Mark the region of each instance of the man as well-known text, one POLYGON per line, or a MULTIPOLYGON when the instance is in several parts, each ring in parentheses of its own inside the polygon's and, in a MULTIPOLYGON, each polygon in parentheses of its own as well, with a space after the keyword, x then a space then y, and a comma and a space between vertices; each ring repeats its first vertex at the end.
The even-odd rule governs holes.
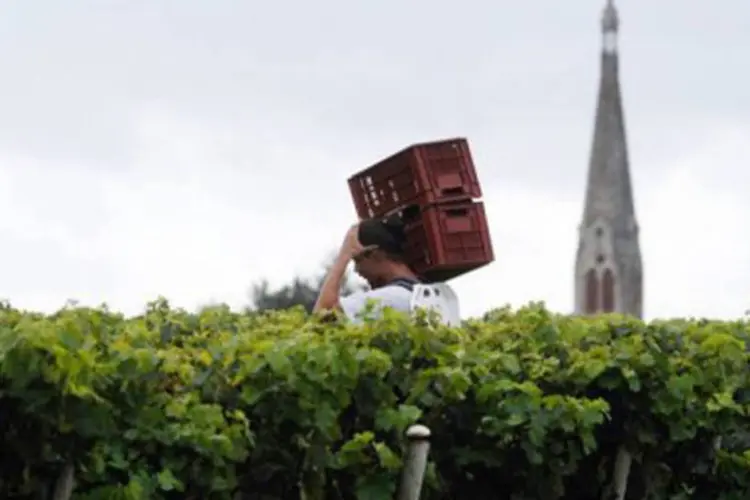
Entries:
POLYGON ((339 310, 352 321, 360 322, 370 300, 375 302, 376 311, 386 307, 405 313, 411 313, 418 308, 437 310, 445 323, 456 325, 460 320, 457 298, 450 287, 443 283, 423 285, 414 272, 405 262, 403 250, 405 239, 403 224, 399 218, 392 217, 385 219, 369 219, 351 227, 345 237, 337 257, 322 286, 313 312, 339 310), (357 292, 345 297, 340 297, 340 291, 347 267, 352 260, 355 265, 355 271, 369 283, 371 291, 357 292))

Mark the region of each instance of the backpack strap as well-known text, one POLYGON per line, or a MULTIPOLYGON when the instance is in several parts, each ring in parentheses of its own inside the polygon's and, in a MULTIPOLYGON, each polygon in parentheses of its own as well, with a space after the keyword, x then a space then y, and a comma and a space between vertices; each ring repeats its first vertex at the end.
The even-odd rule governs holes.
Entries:
POLYGON ((413 291, 415 286, 416 285, 420 284, 420 280, 409 278, 397 278, 388 283, 386 286, 398 286, 404 288, 409 291, 413 291))

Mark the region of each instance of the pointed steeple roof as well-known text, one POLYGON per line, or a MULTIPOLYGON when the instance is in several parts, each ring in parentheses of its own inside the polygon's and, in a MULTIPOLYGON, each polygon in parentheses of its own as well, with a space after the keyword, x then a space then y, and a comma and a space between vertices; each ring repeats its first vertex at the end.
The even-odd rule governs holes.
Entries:
POLYGON ((617 37, 619 29, 619 16, 613 0, 607 0, 601 20, 602 36, 601 71, 593 141, 590 158, 586 198, 583 221, 583 225, 587 226, 600 217, 607 218, 614 227, 621 228, 623 223, 627 228, 635 219, 635 213, 629 166, 625 125, 618 70, 618 60, 617 37))

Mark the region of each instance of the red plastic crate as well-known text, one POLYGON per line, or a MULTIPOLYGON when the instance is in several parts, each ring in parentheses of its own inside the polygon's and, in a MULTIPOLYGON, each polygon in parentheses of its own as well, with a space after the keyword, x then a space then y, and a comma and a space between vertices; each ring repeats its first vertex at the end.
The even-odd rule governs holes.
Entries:
POLYGON ((425 282, 443 282, 491 263, 494 259, 494 255, 483 202, 468 201, 440 203, 423 208, 420 213, 411 220, 406 216, 406 229, 407 241, 405 251, 408 264, 425 282))
POLYGON ((467 140, 463 138, 452 139, 413 145, 350 177, 348 183, 357 214, 362 219, 384 216, 409 205, 425 206, 440 202, 463 200, 481 197, 482 193, 467 140))

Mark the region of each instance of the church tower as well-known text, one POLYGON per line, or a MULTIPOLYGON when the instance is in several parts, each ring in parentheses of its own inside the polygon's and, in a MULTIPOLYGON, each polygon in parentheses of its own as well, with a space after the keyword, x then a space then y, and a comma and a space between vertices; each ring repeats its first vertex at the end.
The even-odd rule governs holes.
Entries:
POLYGON ((629 166, 624 117, 618 73, 618 53, 617 40, 619 28, 619 17, 613 0, 608 0, 601 19, 602 39, 601 68, 598 98, 582 222, 579 228, 579 240, 575 269, 575 314, 591 314, 611 312, 642 317, 643 285, 642 263, 629 166))

